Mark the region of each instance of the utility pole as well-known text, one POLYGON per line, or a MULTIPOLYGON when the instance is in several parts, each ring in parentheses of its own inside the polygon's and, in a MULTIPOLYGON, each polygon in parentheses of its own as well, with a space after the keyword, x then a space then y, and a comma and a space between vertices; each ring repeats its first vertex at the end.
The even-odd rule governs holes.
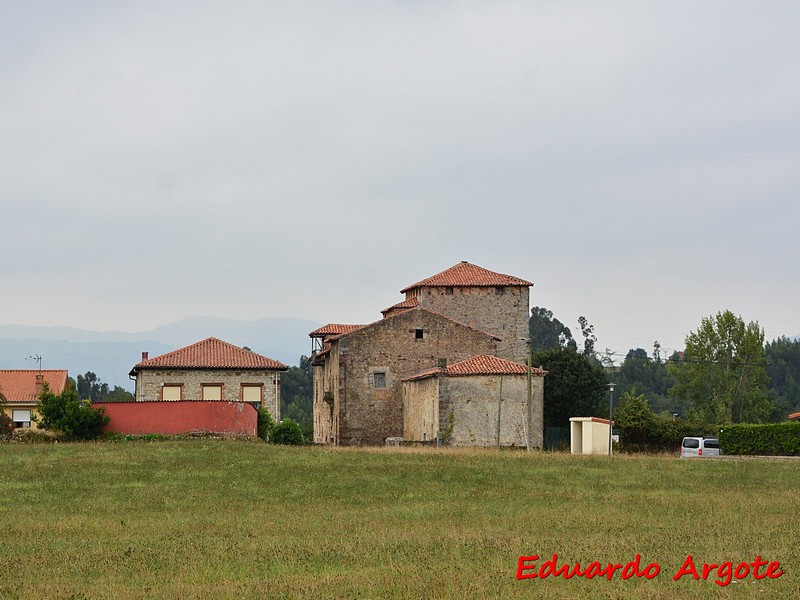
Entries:
POLYGON ((612 454, 612 435, 613 423, 612 419, 613 413, 613 394, 615 386, 615 383, 611 382, 607 386, 609 389, 609 429, 608 448, 608 452, 609 458, 612 454))
POLYGON ((497 448, 500 449, 501 445, 501 408, 502 400, 503 380, 503 376, 501 373, 500 378, 499 387, 497 415, 496 428, 497 448))
POLYGON ((528 349, 527 366, 527 390, 526 413, 526 448, 528 452, 530 452, 532 445, 531 437, 533 424, 532 403, 532 349, 531 340, 526 338, 519 338, 526 343, 528 349))

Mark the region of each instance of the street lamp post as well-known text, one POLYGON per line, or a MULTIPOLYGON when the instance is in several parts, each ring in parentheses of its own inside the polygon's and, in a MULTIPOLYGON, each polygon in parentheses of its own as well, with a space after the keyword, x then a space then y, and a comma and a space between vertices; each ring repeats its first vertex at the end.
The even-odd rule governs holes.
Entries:
POLYGON ((612 419, 613 411, 613 394, 615 386, 614 382, 608 384, 609 392, 609 428, 608 449, 608 453, 610 457, 612 454, 612 435, 613 423, 612 419))

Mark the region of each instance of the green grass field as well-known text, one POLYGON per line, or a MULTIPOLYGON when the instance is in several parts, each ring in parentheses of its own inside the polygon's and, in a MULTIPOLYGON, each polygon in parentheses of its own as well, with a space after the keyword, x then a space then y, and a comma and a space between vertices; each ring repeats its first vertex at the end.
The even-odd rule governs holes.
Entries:
POLYGON ((509 598, 800 598, 800 462, 680 459, 672 457, 576 457, 560 454, 483 451, 344 450, 306 447, 286 448, 245 441, 197 440, 192 441, 34 444, 0 443, 0 598, 509 598), (536 554, 547 560, 556 552, 563 563, 627 563, 640 553, 642 566, 657 562, 661 572, 654 579, 586 577, 516 580, 519 556, 536 554), (690 553, 699 568, 705 562, 780 561, 784 574, 776 579, 747 577, 720 588, 713 580, 671 579, 690 553))

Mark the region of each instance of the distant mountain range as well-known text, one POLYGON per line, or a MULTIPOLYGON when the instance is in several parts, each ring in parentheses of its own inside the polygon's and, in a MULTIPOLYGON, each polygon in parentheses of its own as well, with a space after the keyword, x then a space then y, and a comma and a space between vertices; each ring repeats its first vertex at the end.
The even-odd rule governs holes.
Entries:
POLYGON ((133 333, 113 331, 102 332, 59 326, 50 327, 18 325, 0 325, 0 369, 36 369, 39 363, 27 357, 41 356, 43 369, 67 369, 71 377, 91 371, 112 387, 116 385, 132 391, 134 386, 128 375, 132 367, 140 361, 143 350, 153 357, 212 336, 239 346, 246 346, 254 351, 292 366, 298 364, 300 356, 310 354, 311 344, 308 333, 323 324, 305 319, 268 317, 253 321, 244 321, 207 317, 189 317, 148 331, 133 333))

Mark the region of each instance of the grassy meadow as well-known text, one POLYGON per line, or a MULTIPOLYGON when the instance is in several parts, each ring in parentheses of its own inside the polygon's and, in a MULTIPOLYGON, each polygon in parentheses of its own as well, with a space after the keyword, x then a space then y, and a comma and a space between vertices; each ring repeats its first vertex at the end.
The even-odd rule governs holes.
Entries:
POLYGON ((0 443, 0 598, 706 598, 800 598, 800 462, 730 460, 682 460, 666 456, 573 457, 565 454, 484 451, 381 449, 374 450, 276 447, 257 442, 210 440, 181 441, 34 444, 0 443), (556 552, 562 563, 627 563, 640 553, 642 566, 656 562, 662 571, 654 579, 556 578, 516 580, 518 557, 536 554, 548 560, 556 552), (704 562, 780 561, 784 574, 777 579, 735 579, 725 587, 686 576, 679 581, 671 579, 690 553, 700 569, 704 562))

